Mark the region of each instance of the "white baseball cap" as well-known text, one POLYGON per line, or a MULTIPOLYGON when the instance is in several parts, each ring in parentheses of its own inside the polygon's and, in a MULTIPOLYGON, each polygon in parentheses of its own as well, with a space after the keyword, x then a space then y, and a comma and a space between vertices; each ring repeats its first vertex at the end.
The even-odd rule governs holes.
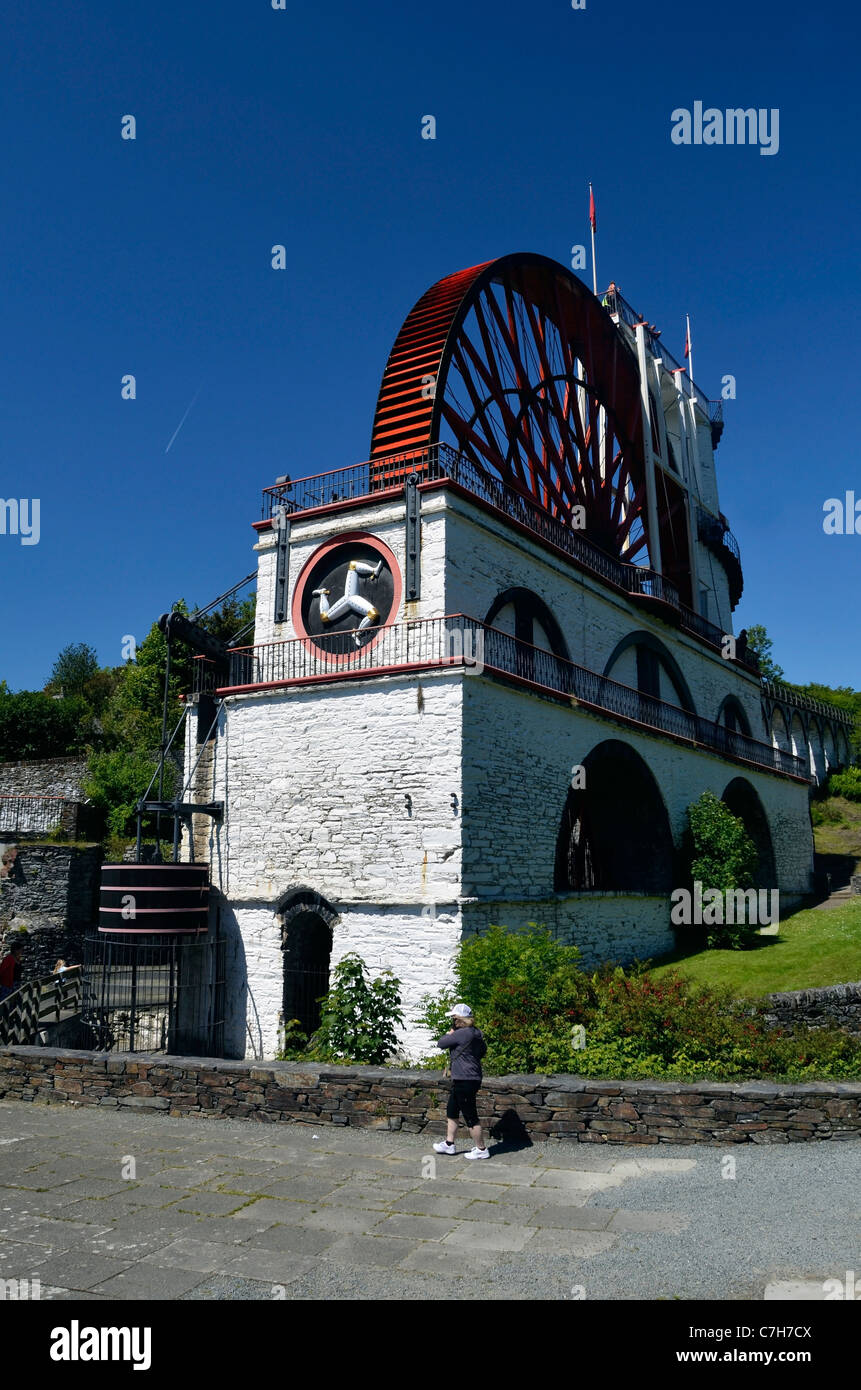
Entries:
POLYGON ((473 1013, 470 1007, 463 1003, 459 1003, 453 1007, 450 1013, 450 1017, 469 1018, 473 1017, 473 1013))

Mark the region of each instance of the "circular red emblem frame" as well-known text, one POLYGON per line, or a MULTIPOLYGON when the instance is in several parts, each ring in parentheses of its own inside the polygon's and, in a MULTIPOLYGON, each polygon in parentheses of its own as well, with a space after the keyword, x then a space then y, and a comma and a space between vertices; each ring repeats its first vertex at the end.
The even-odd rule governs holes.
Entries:
POLYGON ((348 666, 364 653, 374 648, 381 639, 385 629, 395 624, 400 610, 403 588, 400 566, 395 555, 388 545, 373 534, 360 531, 350 531, 335 537, 319 546, 308 558, 302 568, 295 584, 291 606, 291 619, 294 632, 308 649, 312 647, 317 655, 336 667, 348 666), (306 583, 311 570, 328 554, 346 545, 361 543, 376 551, 388 566, 392 576, 393 588, 393 598, 389 614, 385 622, 380 624, 377 635, 354 653, 332 654, 317 644, 314 634, 307 633, 302 617, 302 602, 306 583))

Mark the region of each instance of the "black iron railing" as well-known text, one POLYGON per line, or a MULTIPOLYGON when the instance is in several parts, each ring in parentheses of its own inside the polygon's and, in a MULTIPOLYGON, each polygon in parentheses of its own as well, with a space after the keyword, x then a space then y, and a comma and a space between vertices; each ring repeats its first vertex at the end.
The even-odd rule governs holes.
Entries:
POLYGON ((802 778, 806 777, 805 763, 800 758, 622 684, 461 614, 370 629, 361 635, 362 646, 356 647, 352 633, 334 633, 239 649, 231 653, 230 683, 221 694, 270 686, 344 680, 424 668, 463 667, 474 673, 516 678, 552 695, 562 696, 629 721, 763 768, 802 778))
POLYGON ((89 1046, 101 1051, 155 1052, 219 1058, 224 1052, 224 1016, 226 971, 225 938, 153 944, 94 935, 85 938, 81 1015, 89 1046))
MULTIPOLYGON (((633 597, 645 597, 660 601, 677 612, 681 627, 721 651, 724 631, 682 603, 677 587, 667 578, 649 567, 630 564, 608 554, 582 533, 444 443, 416 452, 383 457, 347 468, 277 484, 264 490, 263 519, 277 519, 279 512, 288 517, 311 509, 402 491, 408 473, 419 472, 422 482, 451 481, 568 556, 579 566, 633 597)), ((753 657, 742 657, 743 662, 755 673, 758 669, 753 657)))
POLYGON ((729 585, 730 602, 733 609, 737 606, 743 591, 743 575, 738 544, 723 517, 717 517, 701 507, 697 507, 697 535, 719 559, 726 572, 729 585))

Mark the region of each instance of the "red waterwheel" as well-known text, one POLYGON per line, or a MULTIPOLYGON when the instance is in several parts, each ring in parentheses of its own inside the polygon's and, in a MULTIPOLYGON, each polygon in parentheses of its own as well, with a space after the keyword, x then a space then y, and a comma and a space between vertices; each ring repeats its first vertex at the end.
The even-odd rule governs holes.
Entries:
POLYGON ((543 256, 525 253, 511 255, 450 275, 430 288, 415 305, 398 334, 385 371, 376 410, 370 458, 420 451, 435 443, 449 443, 485 473, 497 477, 565 523, 576 526, 605 551, 632 563, 649 565, 640 384, 636 359, 608 314, 581 281, 562 266, 543 256))

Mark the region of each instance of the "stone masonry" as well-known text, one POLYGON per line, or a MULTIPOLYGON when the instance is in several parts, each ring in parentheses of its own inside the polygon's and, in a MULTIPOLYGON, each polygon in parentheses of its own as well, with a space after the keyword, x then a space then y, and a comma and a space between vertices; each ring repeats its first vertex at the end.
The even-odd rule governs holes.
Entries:
MULTIPOLYGON (((265 1122, 327 1123, 420 1133, 430 1126, 438 1133, 449 1085, 441 1073, 380 1068, 342 1068, 285 1062, 258 1066, 237 1062, 89 1053, 28 1047, 0 1048, 0 1097, 40 1104, 65 1104, 158 1112, 174 1116, 227 1117, 265 1122)), ((586 1081, 570 1076, 511 1076, 485 1079, 479 1097, 479 1116, 494 1138, 542 1140, 552 1137, 583 1143, 656 1145, 660 1143, 769 1144, 861 1138, 861 1082, 811 1084, 610 1082, 586 1081)))

